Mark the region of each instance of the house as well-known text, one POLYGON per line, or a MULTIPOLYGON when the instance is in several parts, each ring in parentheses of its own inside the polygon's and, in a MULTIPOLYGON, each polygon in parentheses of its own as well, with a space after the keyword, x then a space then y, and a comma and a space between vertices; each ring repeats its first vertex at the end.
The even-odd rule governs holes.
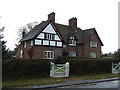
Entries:
POLYGON ((48 15, 48 19, 49 20, 43 21, 38 25, 33 28, 28 34, 23 33, 23 37, 20 41, 21 43, 18 49, 16 56, 17 59, 51 59, 55 59, 59 56, 69 56, 74 57, 79 56, 77 57, 94 58, 100 58, 101 56, 101 46, 103 46, 103 44, 95 28, 91 28, 86 30, 82 30, 81 28, 77 27, 77 18, 73 18, 69 19, 69 25, 65 25, 56 23, 55 20, 55 13, 53 12, 48 15))

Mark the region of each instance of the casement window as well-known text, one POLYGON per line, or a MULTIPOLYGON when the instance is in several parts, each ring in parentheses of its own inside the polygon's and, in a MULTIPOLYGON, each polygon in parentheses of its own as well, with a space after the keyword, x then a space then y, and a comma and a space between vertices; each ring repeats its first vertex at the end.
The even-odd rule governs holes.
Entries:
POLYGON ((70 52, 69 51, 68 56, 72 57, 76 57, 76 52, 70 52))
POLYGON ((33 41, 32 39, 30 44, 31 44, 32 47, 33 45, 33 41))
POLYGON ((97 42, 95 41, 90 41, 90 47, 97 47, 97 42))
POLYGON ((76 46, 76 40, 69 40, 69 45, 72 46, 76 46))
POLYGON ((76 46, 76 41, 74 37, 75 36, 71 36, 69 42, 69 46, 76 46))
POLYGON ((96 58, 96 53, 90 53, 90 57, 92 58, 96 58))
POLYGON ((44 51, 44 59, 54 59, 54 52, 52 51, 44 51))
POLYGON ((54 41, 50 41, 50 46, 55 46, 56 44, 56 42, 54 41))
POLYGON ((26 40, 24 43, 24 48, 26 48, 26 40))
POLYGON ((55 40, 55 35, 53 34, 45 33, 45 39, 50 40, 55 40))
POLYGON ((20 58, 23 58, 23 50, 20 50, 20 58))
POLYGON ((62 42, 57 42, 57 46, 59 47, 62 47, 62 42))
POLYGON ((42 40, 39 40, 35 39, 35 45, 41 45, 42 44, 42 40))

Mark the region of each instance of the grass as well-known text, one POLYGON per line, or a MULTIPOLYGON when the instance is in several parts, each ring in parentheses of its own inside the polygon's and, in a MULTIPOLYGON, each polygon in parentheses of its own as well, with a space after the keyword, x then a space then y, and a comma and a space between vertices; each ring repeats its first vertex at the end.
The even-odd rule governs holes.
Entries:
POLYGON ((22 87, 27 86, 42 85, 49 84, 58 83, 65 82, 73 80, 84 80, 99 79, 110 78, 114 77, 118 77, 118 74, 104 73, 106 74, 100 74, 88 75, 84 75, 78 76, 72 75, 67 78, 52 78, 48 77, 44 78, 36 77, 22 77, 12 78, 8 80, 4 80, 2 84, 3 87, 22 87))

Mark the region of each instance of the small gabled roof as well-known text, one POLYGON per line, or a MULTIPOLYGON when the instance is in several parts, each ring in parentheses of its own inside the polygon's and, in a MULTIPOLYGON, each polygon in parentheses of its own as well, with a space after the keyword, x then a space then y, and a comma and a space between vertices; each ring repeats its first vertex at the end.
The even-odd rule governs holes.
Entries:
POLYGON ((91 32, 95 31, 96 35, 97 35, 99 40, 100 40, 102 47, 103 45, 103 44, 98 34, 99 33, 97 33, 95 28, 91 28, 89 29, 83 30, 83 43, 87 43, 85 42, 89 39, 91 32))

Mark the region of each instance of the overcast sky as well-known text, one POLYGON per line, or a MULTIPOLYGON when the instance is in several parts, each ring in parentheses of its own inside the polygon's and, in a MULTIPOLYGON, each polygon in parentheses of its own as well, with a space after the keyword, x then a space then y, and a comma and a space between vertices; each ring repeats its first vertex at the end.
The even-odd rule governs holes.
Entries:
POLYGON ((24 26, 29 23, 31 23, 35 21, 39 22, 39 23, 44 20, 47 20, 48 17, 47 16, 49 13, 54 12, 56 13, 56 23, 58 23, 68 25, 68 19, 70 19, 72 17, 76 17, 78 22, 78 27, 80 27, 82 29, 96 28, 97 31, 104 45, 102 48, 102 52, 105 53, 113 52, 117 50, 118 48, 118 1, 120 0, 0 0, 0 17, 1 15, 0 22, 0 28, 4 26, 5 26, 4 35, 4 40, 8 41, 7 42, 6 44, 9 49, 12 50, 13 50, 15 46, 15 42, 17 45, 18 41, 16 40, 17 36, 17 31, 20 27, 24 26))

